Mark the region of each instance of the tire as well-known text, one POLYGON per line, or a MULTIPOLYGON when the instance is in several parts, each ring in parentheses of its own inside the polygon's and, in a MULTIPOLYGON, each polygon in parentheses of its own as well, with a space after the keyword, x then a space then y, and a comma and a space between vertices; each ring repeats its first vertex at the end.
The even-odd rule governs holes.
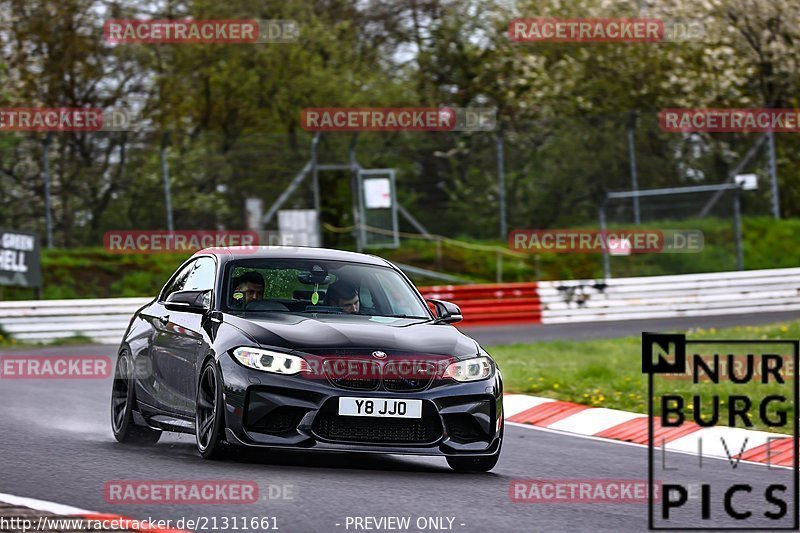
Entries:
POLYGON ((496 465, 499 459, 502 446, 502 440, 505 427, 501 428, 500 443, 497 450, 494 454, 486 456, 471 456, 467 455, 463 456, 449 456, 445 458, 452 469, 458 472, 487 472, 493 469, 496 465))
POLYGON ((204 459, 215 460, 227 458, 230 452, 230 447, 225 439, 224 408, 221 377, 212 359, 203 366, 196 399, 195 415, 196 441, 198 451, 204 459))
POLYGON ((112 431, 116 440, 121 443, 134 445, 147 446, 155 444, 161 437, 162 431, 136 425, 133 419, 133 411, 136 404, 135 395, 135 377, 133 371, 133 361, 127 351, 121 351, 118 357, 112 386, 111 409, 111 419, 112 431))

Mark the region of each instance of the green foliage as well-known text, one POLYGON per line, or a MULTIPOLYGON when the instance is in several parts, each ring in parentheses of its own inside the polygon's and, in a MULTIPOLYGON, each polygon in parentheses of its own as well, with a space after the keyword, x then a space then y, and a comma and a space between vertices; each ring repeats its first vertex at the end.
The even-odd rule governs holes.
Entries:
POLYGON ((17 342, 10 333, 8 333, 0 324, 0 346, 4 346, 17 344, 17 342))
MULTIPOLYGON (((657 111, 669 107, 798 107, 799 4, 786 0, 664 0, 647 6, 647 17, 704 21, 706 38, 685 43, 519 43, 508 39, 508 21, 517 17, 636 17, 641 7, 637 1, 486 0, 382 1, 183 0, 164 3, 140 0, 109 4, 96 0, 0 0, 0 39, 3 106, 61 105, 142 110, 143 131, 120 133, 75 132, 52 135, 49 148, 56 244, 61 247, 98 246, 107 229, 163 229, 166 224, 160 149, 166 145, 175 226, 180 229, 243 228, 243 201, 254 196, 271 205, 308 159, 311 133, 303 130, 299 119, 302 108, 313 107, 444 106, 496 108, 505 143, 506 202, 509 227, 549 228, 593 223, 603 191, 631 187, 626 127, 635 123, 636 163, 641 188, 723 182, 756 138, 752 133, 679 134, 660 131, 657 111), (299 42, 282 44, 109 45, 99 38, 106 17, 128 18, 145 14, 158 18, 237 19, 292 19, 300 24, 299 42)), ((432 232, 489 241, 497 236, 499 197, 495 132, 365 132, 359 135, 356 156, 365 168, 397 168, 399 199, 432 232)), ((0 139, 0 226, 43 232, 42 158, 44 133, 6 133, 0 139)), ((783 215, 800 216, 800 136, 777 134, 777 161, 783 215)), ((342 172, 322 172, 322 220, 339 226, 353 224, 350 174, 342 172)), ((319 144, 320 162, 346 162, 353 135, 327 132, 319 144)), ((543 276, 574 277, 591 270, 590 260, 560 261, 551 265, 543 258, 543 276)), ((745 205, 746 215, 768 213, 770 187, 760 187, 745 205)), ((304 183, 285 206, 305 209, 312 205, 310 184, 304 183)), ((745 169, 766 177, 766 158, 759 155, 745 169)), ((462 258, 466 271, 485 271, 486 260, 462 258)), ((81 281, 61 271, 68 283, 59 291, 64 297, 80 292, 67 288, 81 281)), ((337 235, 325 244, 345 247, 351 236, 337 235)), ((509 276, 525 276, 525 269, 511 262, 509 276)), ((120 286, 127 293, 144 280, 120 286)), ((723 260, 707 256, 709 265, 723 260)))

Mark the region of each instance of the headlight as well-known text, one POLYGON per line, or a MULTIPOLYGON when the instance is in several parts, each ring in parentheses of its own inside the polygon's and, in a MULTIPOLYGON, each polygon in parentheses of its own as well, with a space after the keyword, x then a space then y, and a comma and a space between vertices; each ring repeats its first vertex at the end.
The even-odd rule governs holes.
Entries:
POLYGON ((257 348, 241 347, 233 350, 232 354, 239 362, 248 367, 271 373, 291 375, 299 373, 307 368, 307 364, 305 360, 298 356, 257 348))
POLYGON ((450 364, 445 371, 443 375, 444 378, 451 378, 457 381, 463 382, 474 381, 485 379, 491 376, 493 372, 493 364, 490 358, 481 356, 450 364))

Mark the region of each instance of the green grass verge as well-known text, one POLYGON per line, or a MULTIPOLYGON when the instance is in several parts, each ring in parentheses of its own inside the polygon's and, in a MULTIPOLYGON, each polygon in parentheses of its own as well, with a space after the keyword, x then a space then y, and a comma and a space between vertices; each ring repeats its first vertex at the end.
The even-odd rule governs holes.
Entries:
MULTIPOLYGON (((488 349, 502 370, 506 392, 529 394, 573 402, 595 407, 603 407, 643 413, 647 413, 647 381, 641 370, 641 337, 630 337, 618 339, 581 341, 557 341, 495 346, 488 349)), ((724 399, 729 394, 748 394, 756 407, 765 394, 787 392, 786 385, 764 385, 760 384, 734 385, 730 383, 715 385, 703 383, 693 385, 690 379, 661 380, 657 383, 659 393, 673 393, 688 397, 693 391, 702 395, 701 413, 705 416, 711 412, 712 391, 716 391, 724 399), (725 392, 719 393, 722 386, 725 392)), ((689 339, 751 339, 755 341, 770 339, 800 339, 800 321, 759 326, 750 326, 720 329, 697 329, 686 332, 689 339)), ((771 402, 768 412, 773 419, 781 409, 791 418, 793 409, 780 408, 771 402)), ((721 425, 727 425, 727 405, 720 407, 721 425)), ((756 429, 782 431, 778 428, 769 428, 759 420, 753 420, 756 429)))

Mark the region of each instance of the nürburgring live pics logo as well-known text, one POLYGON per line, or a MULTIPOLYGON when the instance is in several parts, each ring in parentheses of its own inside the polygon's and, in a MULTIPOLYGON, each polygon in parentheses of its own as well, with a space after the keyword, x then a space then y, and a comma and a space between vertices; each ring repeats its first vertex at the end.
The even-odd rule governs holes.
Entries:
POLYGON ((786 377, 793 371, 786 362, 793 362, 793 369, 798 368, 799 340, 686 340, 685 335, 642 333, 642 370, 648 377, 648 398, 649 408, 648 441, 649 529, 657 530, 798 530, 800 475, 798 468, 798 379, 786 377), (776 439, 786 442, 793 434, 793 461, 776 467, 770 460, 770 447, 776 439), (691 384, 683 387, 665 378, 687 372, 687 366, 692 377, 691 384), (747 465, 742 463, 755 452, 765 452, 767 465, 747 465), (733 372, 734 361, 744 361, 744 372, 733 372), (661 497, 656 500, 652 497, 655 484, 661 486, 661 497))

